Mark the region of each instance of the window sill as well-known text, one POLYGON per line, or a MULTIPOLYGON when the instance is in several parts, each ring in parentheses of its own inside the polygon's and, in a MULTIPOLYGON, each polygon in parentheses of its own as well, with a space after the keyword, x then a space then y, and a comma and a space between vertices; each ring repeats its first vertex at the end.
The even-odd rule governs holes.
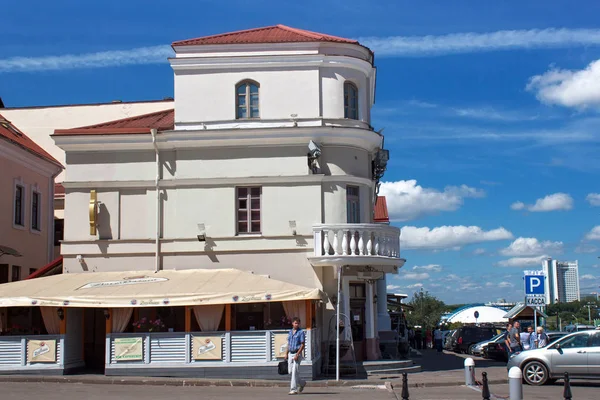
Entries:
POLYGON ((16 229, 25 231, 26 229, 27 228, 23 225, 18 225, 14 223, 13 224, 13 228, 16 229))
POLYGON ((250 237, 248 238, 257 237, 263 237, 263 234, 261 233, 237 233, 236 236, 239 237, 250 237))
POLYGON ((37 235, 41 235, 42 233, 42 231, 37 229, 31 228, 30 227, 30 232, 37 235))

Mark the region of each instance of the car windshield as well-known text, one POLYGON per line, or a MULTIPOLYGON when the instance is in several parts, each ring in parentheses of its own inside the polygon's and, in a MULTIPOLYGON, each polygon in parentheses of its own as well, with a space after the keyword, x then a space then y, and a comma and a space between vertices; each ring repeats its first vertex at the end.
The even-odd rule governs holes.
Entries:
POLYGON ((506 334, 503 333, 499 334, 495 336, 491 339, 490 338, 490 342, 496 342, 503 338, 505 335, 506 334))

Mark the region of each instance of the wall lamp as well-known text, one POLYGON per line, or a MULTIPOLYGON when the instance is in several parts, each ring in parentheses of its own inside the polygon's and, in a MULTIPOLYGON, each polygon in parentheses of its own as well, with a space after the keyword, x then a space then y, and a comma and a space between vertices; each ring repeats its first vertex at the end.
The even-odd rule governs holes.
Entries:
POLYGON ((57 310, 57 314, 59 318, 61 321, 64 320, 65 317, 64 310, 63 308, 58 308, 57 310))
POLYGON ((105 309, 107 308, 103 309, 103 313, 106 320, 109 320, 111 315, 109 309, 105 309))
POLYGON ((373 300, 376 305, 378 298, 378 297, 376 293, 373 297, 373 300))
POLYGON ((199 233, 197 236, 198 241, 201 242, 205 242, 206 240, 206 231, 205 224, 203 223, 198 223, 197 226, 199 233))
POLYGON ((296 222, 295 220, 291 220, 293 221, 289 221, 289 226, 292 232, 292 235, 296 236, 297 235, 296 222))

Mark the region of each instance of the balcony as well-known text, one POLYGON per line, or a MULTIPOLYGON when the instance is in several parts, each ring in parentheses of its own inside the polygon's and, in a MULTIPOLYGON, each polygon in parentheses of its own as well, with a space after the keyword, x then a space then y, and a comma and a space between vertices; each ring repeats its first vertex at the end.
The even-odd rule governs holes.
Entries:
POLYGON ((394 267, 387 272, 397 272, 398 268, 403 266, 405 260, 400 257, 400 229, 392 226, 379 224, 321 224, 313 227, 314 239, 314 255, 308 258, 313 266, 333 266, 342 265, 363 266, 367 265, 371 266, 394 267))

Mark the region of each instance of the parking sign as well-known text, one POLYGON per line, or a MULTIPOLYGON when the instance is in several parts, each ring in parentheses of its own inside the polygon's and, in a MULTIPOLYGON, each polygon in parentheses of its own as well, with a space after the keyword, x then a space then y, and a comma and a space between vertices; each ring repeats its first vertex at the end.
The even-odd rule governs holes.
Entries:
POLYGON ((524 281, 525 287, 525 291, 526 305, 531 306, 545 306, 545 276, 542 271, 525 271, 524 281))

